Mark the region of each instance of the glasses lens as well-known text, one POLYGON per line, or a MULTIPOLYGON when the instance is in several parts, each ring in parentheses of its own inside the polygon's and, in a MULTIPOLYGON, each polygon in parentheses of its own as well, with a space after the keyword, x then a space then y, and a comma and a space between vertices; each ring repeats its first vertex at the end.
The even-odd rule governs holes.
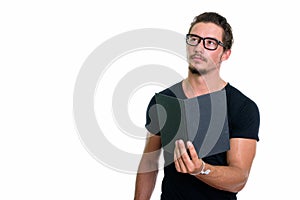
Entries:
POLYGON ((204 40, 204 44, 205 48, 209 49, 210 50, 214 50, 216 49, 218 45, 218 41, 216 39, 210 38, 205 38, 204 40))
POLYGON ((187 40, 186 40, 189 45, 194 46, 198 45, 201 39, 198 37, 192 35, 188 35, 187 38, 187 40))

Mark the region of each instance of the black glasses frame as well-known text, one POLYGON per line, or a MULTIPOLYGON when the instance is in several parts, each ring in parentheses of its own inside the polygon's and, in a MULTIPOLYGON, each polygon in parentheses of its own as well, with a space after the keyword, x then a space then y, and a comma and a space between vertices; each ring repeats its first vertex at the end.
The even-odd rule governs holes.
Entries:
POLYGON ((204 38, 200 36, 193 34, 187 34, 186 37, 186 43, 191 46, 197 46, 203 39, 203 45, 205 49, 210 50, 215 50, 219 47, 217 46, 219 45, 225 48, 224 43, 223 43, 215 38, 208 37, 204 38), (212 40, 216 42, 217 44, 216 48, 210 49, 212 48, 207 48, 205 44, 205 40, 208 40, 206 39, 211 40, 212 40), (195 37, 199 39, 197 44, 193 45, 195 44, 190 44, 188 41, 189 37, 195 37))

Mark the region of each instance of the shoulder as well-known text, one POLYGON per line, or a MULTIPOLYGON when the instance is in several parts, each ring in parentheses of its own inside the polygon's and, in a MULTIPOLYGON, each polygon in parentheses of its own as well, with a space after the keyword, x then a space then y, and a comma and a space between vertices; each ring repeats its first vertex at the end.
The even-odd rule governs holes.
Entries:
MULTIPOLYGON (((173 97, 182 97, 182 92, 183 94, 181 82, 178 82, 158 92, 156 92, 157 95, 157 93, 162 94, 173 97)), ((155 94, 154 94, 150 100, 148 104, 147 111, 148 112, 151 107, 156 104, 156 101, 155 94)))
POLYGON ((167 95, 169 96, 182 98, 182 91, 183 93, 182 86, 182 81, 178 82, 163 90, 158 93, 162 94, 167 95))
MULTIPOLYGON (((184 96, 182 88, 182 81, 178 82, 156 93, 163 94, 168 96, 175 97, 184 98, 184 96)), ((152 105, 156 103, 155 99, 155 95, 153 95, 151 99, 149 104, 152 105)))
POLYGON ((226 89, 227 101, 227 106, 229 126, 231 134, 231 137, 251 138, 259 140, 258 135, 260 121, 260 117, 259 110, 257 105, 254 101, 239 90, 227 83, 226 89))
POLYGON ((240 90, 233 86, 228 83, 225 88, 226 92, 226 93, 228 104, 231 107, 239 108, 241 109, 246 106, 249 106, 257 109, 258 111, 258 107, 254 100, 253 100, 247 96, 242 92, 240 90))
MULTIPOLYGON (((152 109, 155 107, 152 107, 156 104, 156 100, 155 95, 153 95, 147 107, 146 114, 146 122, 145 126, 147 130, 151 133, 155 134, 160 135, 160 131, 159 124, 158 120, 157 113, 156 109, 152 109)), ((178 91, 180 91, 181 84, 179 82, 171 86, 156 93, 158 93, 170 96, 176 97, 178 91)))

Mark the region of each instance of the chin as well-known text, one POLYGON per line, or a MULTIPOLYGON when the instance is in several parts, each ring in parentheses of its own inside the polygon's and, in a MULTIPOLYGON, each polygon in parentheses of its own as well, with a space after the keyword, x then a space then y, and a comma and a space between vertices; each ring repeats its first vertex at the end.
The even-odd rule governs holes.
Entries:
POLYGON ((207 70, 203 69, 200 69, 195 67, 191 65, 189 66, 189 70, 192 74, 199 75, 203 75, 207 73, 207 70))

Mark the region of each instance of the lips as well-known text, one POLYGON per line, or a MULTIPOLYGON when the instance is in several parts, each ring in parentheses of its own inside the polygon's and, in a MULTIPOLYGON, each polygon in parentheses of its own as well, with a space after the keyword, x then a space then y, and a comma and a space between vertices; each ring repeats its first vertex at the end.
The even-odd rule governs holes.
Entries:
POLYGON ((191 59, 196 60, 200 60, 206 62, 206 60, 203 56, 199 55, 193 55, 192 54, 191 59))

